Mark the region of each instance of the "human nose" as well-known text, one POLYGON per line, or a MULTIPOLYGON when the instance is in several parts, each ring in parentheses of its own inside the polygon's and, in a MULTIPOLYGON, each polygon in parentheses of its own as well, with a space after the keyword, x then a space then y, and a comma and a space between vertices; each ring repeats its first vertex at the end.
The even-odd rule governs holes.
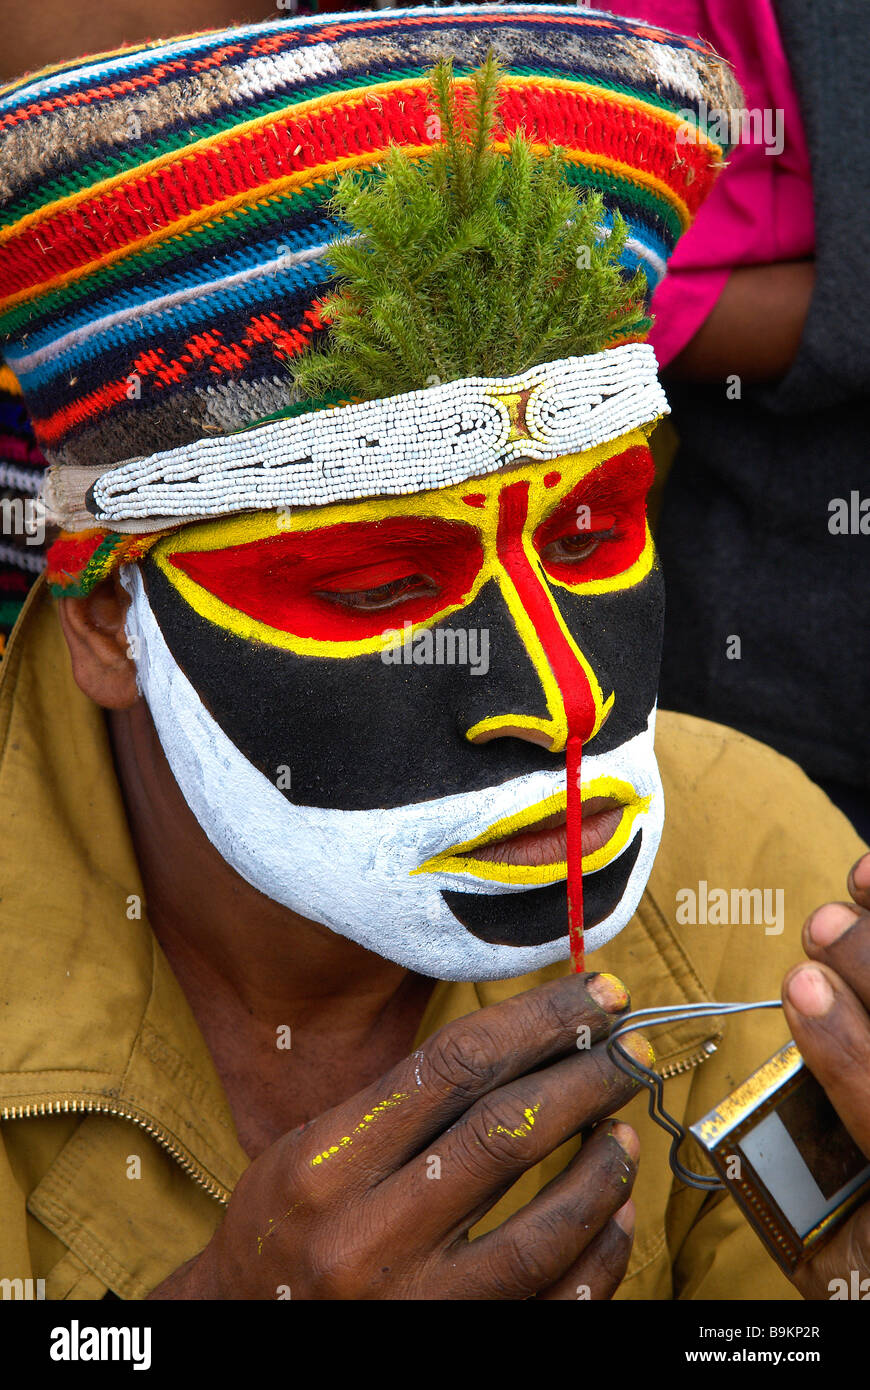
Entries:
POLYGON ((504 681, 492 683, 491 712, 470 722, 463 732, 471 743, 480 744, 506 737, 523 739, 554 752, 563 752, 572 736, 585 742, 597 732, 610 710, 594 670, 566 624, 536 556, 527 543, 524 530, 528 507, 529 482, 524 480, 505 487, 500 494, 495 573, 498 598, 506 611, 500 627, 513 631, 513 659, 518 665, 511 690, 504 681))

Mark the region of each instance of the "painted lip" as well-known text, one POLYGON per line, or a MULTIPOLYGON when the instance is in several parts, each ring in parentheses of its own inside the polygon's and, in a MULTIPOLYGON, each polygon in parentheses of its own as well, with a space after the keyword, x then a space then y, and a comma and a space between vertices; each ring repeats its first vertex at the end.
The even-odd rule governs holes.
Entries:
MULTIPOLYGON (((518 830, 513 834, 465 851, 467 857, 489 863, 534 866, 565 863, 567 855, 567 811, 561 811, 542 819, 525 830, 518 830)), ((583 859, 586 859, 605 845, 616 831, 625 807, 613 797, 595 797, 583 802, 581 841, 583 859)))
MULTIPOLYGON (((566 841, 566 791, 561 791, 512 815, 499 819, 477 836, 438 853, 415 870, 413 874, 431 873, 454 874, 519 886, 538 886, 567 878, 566 841)), ((628 841, 635 818, 649 807, 651 796, 640 796, 628 781, 602 776, 582 789, 583 822, 582 831, 582 872, 595 872, 619 854, 628 841)))

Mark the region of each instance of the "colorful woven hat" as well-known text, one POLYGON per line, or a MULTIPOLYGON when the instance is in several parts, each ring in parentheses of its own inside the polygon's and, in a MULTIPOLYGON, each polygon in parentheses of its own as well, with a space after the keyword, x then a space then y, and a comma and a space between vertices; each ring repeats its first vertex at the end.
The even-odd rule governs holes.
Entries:
MULTIPOLYGON (((234 509, 302 504, 448 483, 505 462, 512 420, 485 380, 438 385, 391 402, 371 402, 268 421, 291 403, 287 359, 305 349, 323 328, 317 309, 331 278, 323 255, 342 229, 326 206, 341 171, 374 169, 393 143, 424 159, 436 139, 424 74, 438 58, 451 57, 459 81, 492 50, 507 72, 501 115, 506 132, 522 128, 539 148, 559 145, 571 182, 602 194, 609 215, 619 211, 627 222, 626 268, 641 267, 651 295, 674 246, 713 183, 726 151, 704 133, 701 113, 737 105, 740 95, 728 66, 700 42, 574 6, 515 6, 383 11, 276 21, 104 54, 14 83, 0 99, 0 346, 23 391, 38 445, 52 467, 47 496, 55 519, 70 535, 55 547, 54 580, 64 592, 81 592, 120 558, 135 558, 155 527, 234 509), (427 419, 458 440, 428 473, 419 463, 433 455, 427 419), (390 473, 386 430, 412 437, 405 466, 390 473), (700 129, 686 140, 687 112, 700 129)), ((522 453, 547 458, 609 438, 666 410, 649 346, 625 341, 607 353, 556 364, 504 389, 527 392, 534 449, 526 438, 522 453)))

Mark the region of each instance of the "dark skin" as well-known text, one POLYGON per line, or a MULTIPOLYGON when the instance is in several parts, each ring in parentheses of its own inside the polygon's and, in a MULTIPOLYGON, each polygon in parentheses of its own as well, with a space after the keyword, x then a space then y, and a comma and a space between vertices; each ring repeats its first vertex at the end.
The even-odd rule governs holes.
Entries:
POLYGON ((626 1007, 627 994, 604 977, 573 977, 448 1026, 408 1058, 433 983, 268 900, 239 877, 217 854, 184 802, 163 754, 146 705, 138 696, 124 629, 127 595, 113 579, 84 599, 64 600, 58 605, 76 679, 83 691, 109 711, 113 747, 153 927, 198 1021, 226 1090, 241 1142, 254 1161, 235 1190, 221 1228, 207 1249, 154 1292, 159 1299, 268 1298, 291 1276, 294 1298, 577 1298, 577 1285, 588 1284, 593 1298, 610 1297, 626 1273, 634 1214, 629 1199, 638 1154, 638 1138, 626 1124, 604 1123, 563 1176, 495 1239, 467 1246, 466 1233, 519 1174, 573 1135, 608 1119, 636 1090, 608 1061, 602 1046, 612 1012, 626 1007), (442 1181, 428 1182, 420 1150, 430 1143, 445 1165, 442 1181), (358 1129, 350 1164, 343 1154, 313 1166, 312 1160, 358 1129), (295 1217, 266 1240, 267 1259, 255 1259, 259 1240, 290 1207, 295 1217), (276 1027, 291 1024, 293 1068, 276 1045, 276 1027), (407 1098, 369 1127, 364 1118, 396 1093, 407 1098), (586 1024, 597 1047, 577 1052, 577 1027, 586 1024), (431 1223, 421 1225, 421 1181, 431 1223), (372 1208, 372 1222, 359 1223, 364 1199, 372 1208), (363 1249, 361 1230, 373 1233, 363 1249))
POLYGON ((189 810, 168 767, 146 705, 138 700, 131 708, 113 712, 110 722, 116 764, 146 890, 150 922, 199 1022, 230 1099, 242 1147, 253 1159, 286 1131, 314 1118, 322 1109, 324 1096, 344 1100, 409 1052, 433 982, 385 960, 278 905, 250 886, 218 855, 189 810), (293 1067, 288 1069, 286 1052, 276 1049, 276 1027, 292 1024, 293 1067), (172 825, 173 836, 164 836, 159 827, 172 825))
MULTIPOLYGON (((794 1038, 806 1062, 824 1088, 850 1134, 864 1154, 870 1156, 870 854, 865 854, 850 870, 847 885, 852 902, 827 903, 810 915, 803 929, 803 947, 813 964, 795 967, 785 979, 783 996, 785 1011, 794 1038)), ((870 1275, 870 1203, 865 1203, 816 1257, 803 1266, 793 1281, 806 1298, 830 1298, 829 1281, 857 1269, 860 1282, 870 1275)))
MULTIPOLYGON (((208 1043, 251 1161, 210 1244, 150 1295, 171 1300, 271 1298, 290 1281, 294 1299, 576 1299, 581 1285, 595 1298, 611 1298, 627 1269, 634 1218, 630 1195, 640 1149, 634 1130, 613 1118, 635 1089, 609 1062, 603 1044, 613 1015, 628 1006, 627 992, 608 976, 567 976, 446 1026, 408 1057, 432 984, 269 901, 234 874, 211 846, 181 799, 136 686, 124 630, 127 595, 110 579, 88 598, 61 600, 60 613, 77 683, 110 712, 113 743, 154 927, 208 1043), (497 1230, 469 1243, 466 1235, 516 1178, 576 1133, 591 1131, 581 1150, 560 1175, 497 1230), (288 1084, 287 1054, 275 1048, 275 1028, 293 1024, 294 1083, 288 1084), (589 1026, 593 1046, 577 1051, 577 1027, 589 1026), (429 1183, 427 1165, 433 1154, 441 1163, 441 1180, 429 1183)), ((803 943, 812 963, 792 969, 784 984, 785 1009, 795 1040, 861 1149, 870 1155, 870 853, 853 868, 848 885, 855 906, 825 904, 807 922, 803 943)), ((870 1203, 794 1278, 805 1298, 829 1298, 829 1280, 853 1269, 870 1275, 870 1203)), ((645 1039, 632 1035, 640 1059, 649 1056, 645 1039)))
POLYGON ((278 905, 242 880, 214 849, 190 811, 170 771, 145 702, 138 697, 123 626, 126 596, 115 581, 102 585, 90 601, 62 601, 60 611, 78 684, 108 710, 113 750, 147 898, 150 923, 194 1011, 227 1091, 243 1148, 253 1159, 286 1131, 310 1120, 322 1110, 324 1095, 334 1102, 347 1098, 409 1051, 432 984, 278 905), (292 1025, 293 1081, 289 1088, 286 1053, 276 1048, 276 1027, 292 1025))
POLYGON ((693 338, 668 367, 666 375, 693 381, 718 382, 735 373, 748 383, 772 382, 784 376, 794 361, 809 308, 815 282, 815 262, 810 260, 735 267, 710 314, 693 338))
MULTIPOLYGON (((464 1234, 512 1180, 569 1136, 618 1110, 631 1093, 624 1078, 610 1068, 600 1046, 612 1011, 625 1002, 599 979, 567 978, 444 1029, 409 1062, 406 1058, 433 985, 263 898, 220 859, 191 815, 169 771, 145 705, 138 700, 123 631, 124 595, 110 582, 88 600, 65 600, 60 606, 77 680, 85 692, 109 710, 113 747, 154 929, 198 1020, 228 1095, 242 1145, 254 1161, 233 1194, 224 1223, 208 1247, 152 1295, 164 1299, 273 1297, 291 1269, 294 1298, 576 1298, 579 1283, 600 1299, 612 1295, 628 1266, 633 1218, 629 1193, 637 1160, 637 1140, 628 1126, 605 1121, 558 1180, 497 1232, 468 1247, 464 1234), (412 1097, 354 1139, 356 1164, 311 1162, 394 1092, 412 1097), (444 1162, 444 1180, 428 1184, 417 1155, 430 1144, 444 1162), (275 1028, 293 1024, 292 1083, 284 1054, 275 1048, 275 1028), (576 1024, 586 1021, 598 1046, 576 1053, 576 1024), (538 1105, 540 1118, 530 1129, 525 1116, 538 1105)), ((715 313, 673 367, 681 376, 712 381, 738 370, 748 380, 769 380, 786 369, 796 350, 806 276, 782 277, 788 266, 735 271, 715 313), (782 319, 780 300, 795 311, 782 319)), ((164 33, 274 16, 274 9, 186 6, 183 26, 176 23, 177 0, 162 0, 143 17, 140 5, 118 4, 92 37, 88 12, 49 2, 26 24, 7 24, 6 76, 87 51, 164 33)))

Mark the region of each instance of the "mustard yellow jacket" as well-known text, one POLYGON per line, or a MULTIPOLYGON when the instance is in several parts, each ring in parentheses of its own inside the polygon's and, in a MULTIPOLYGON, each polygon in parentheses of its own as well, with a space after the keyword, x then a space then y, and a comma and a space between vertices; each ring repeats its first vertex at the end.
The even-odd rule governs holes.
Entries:
MULTIPOLYGON (((220 1080, 191 1010, 147 922, 142 885, 115 775, 102 711, 77 691, 52 602, 40 584, 32 594, 4 660, 0 699, 0 1279, 44 1279, 48 1299, 142 1298, 206 1244, 246 1163, 220 1080)), ((589 968, 613 971, 629 985, 635 1007, 707 1000, 753 1000, 778 996, 784 970, 800 958, 799 928, 814 905, 843 896, 845 873, 864 848, 849 825, 796 767, 767 748, 719 726, 663 712, 656 739, 667 801, 667 824, 651 881, 633 922, 589 962, 589 968), (677 893, 704 880, 712 887, 783 888, 786 926, 778 935, 761 926, 676 925, 677 893)), ((668 1138, 647 1119, 645 1092, 623 1112, 641 1135, 641 1165, 635 1189, 637 1229, 630 1269, 617 1297, 628 1299, 772 1299, 797 1297, 729 1198, 675 1184, 667 1163, 668 1138)), ((669 1108, 691 1123, 714 1105, 787 1039, 779 1010, 728 1021, 701 1020, 654 1035, 669 1108)), ((447 1022, 563 972, 561 965, 515 979, 487 984, 438 983, 421 1024, 418 1043, 447 1022)), ((476 1229, 487 1230, 525 1202, 569 1160, 578 1145, 573 1140, 524 1176, 476 1229)))

